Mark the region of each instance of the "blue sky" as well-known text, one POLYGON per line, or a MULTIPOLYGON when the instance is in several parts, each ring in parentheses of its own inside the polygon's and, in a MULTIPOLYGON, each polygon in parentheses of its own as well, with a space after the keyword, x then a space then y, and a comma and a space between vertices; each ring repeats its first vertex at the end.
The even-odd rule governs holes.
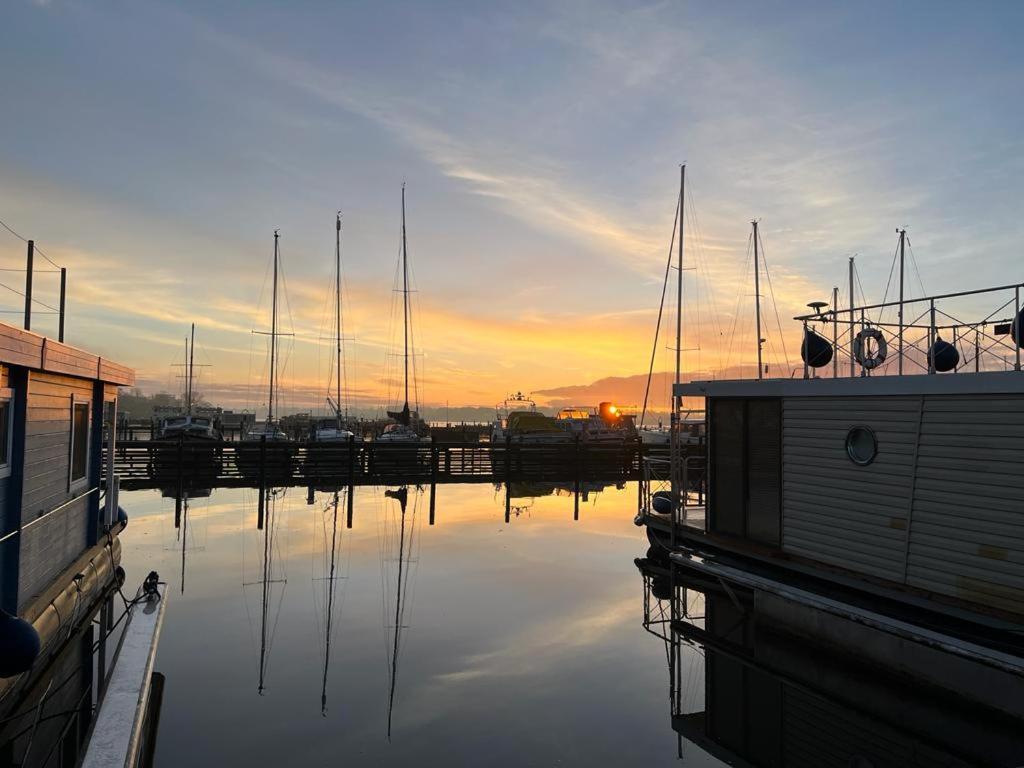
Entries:
MULTIPOLYGON (((788 317, 844 279, 847 255, 856 253, 867 297, 881 299, 899 225, 908 226, 927 290, 937 292, 1018 281, 1023 120, 1018 4, 829 4, 550 3, 105 2, 7 0, 0 35, 4 114, 0 127, 0 217, 71 270, 70 340, 135 366, 148 387, 177 386, 168 376, 189 322, 196 319, 210 368, 203 388, 237 404, 259 405, 248 385, 260 376, 249 329, 265 323, 261 302, 273 228, 280 228, 296 336, 288 374, 297 407, 319 397, 326 357, 316 344, 330 282, 334 211, 343 209, 351 387, 370 399, 381 397, 402 180, 408 182, 410 250, 417 278, 424 401, 487 405, 511 389, 535 390, 641 373, 646 366, 682 160, 687 163, 697 220, 686 244, 700 265, 706 313, 690 316, 689 369, 720 366, 708 317, 726 327, 747 293, 742 273, 751 218, 760 219, 780 314, 788 317)), ((20 267, 23 245, 0 236, 2 266, 20 267)), ((798 327, 782 321, 794 355, 798 327)))

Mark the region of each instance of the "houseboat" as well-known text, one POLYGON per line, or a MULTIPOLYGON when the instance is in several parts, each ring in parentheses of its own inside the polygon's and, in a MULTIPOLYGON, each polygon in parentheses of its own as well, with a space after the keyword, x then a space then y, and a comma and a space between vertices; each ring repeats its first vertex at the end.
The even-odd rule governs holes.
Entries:
MULTIPOLYGON (((135 690, 135 705, 117 725, 122 732, 138 738, 120 757, 138 756, 149 699, 152 657, 145 668, 129 673, 112 632, 115 621, 112 597, 125 581, 118 535, 127 522, 117 503, 117 481, 108 470, 104 481, 103 461, 113 461, 117 387, 134 385, 134 372, 127 367, 36 334, 0 323, 0 764, 34 765, 47 753, 59 755, 60 764, 77 765, 86 756, 87 736, 117 709, 117 695, 106 695, 115 677, 123 691, 135 690), (38 751, 27 760, 34 738, 38 751)), ((120 628, 153 649, 158 633, 157 612, 137 620, 131 614, 120 628)), ((158 578, 151 580, 153 592, 159 592, 158 578)))
POLYGON ((674 402, 700 397, 705 399, 708 443, 706 461, 673 456, 672 491, 658 503, 653 494, 637 519, 673 550, 678 565, 720 579, 725 572, 748 583, 785 585, 812 600, 840 601, 849 615, 886 614, 888 623, 909 617, 940 632, 953 647, 972 642, 1002 649, 1024 671, 1024 515, 1024 374, 1021 370, 1023 284, 842 309, 815 302, 812 313, 795 319, 803 325, 803 376, 781 379, 703 381, 674 385, 674 402), (704 477, 699 502, 691 490, 695 473, 704 477), (985 319, 969 322, 961 317, 969 309, 985 319))

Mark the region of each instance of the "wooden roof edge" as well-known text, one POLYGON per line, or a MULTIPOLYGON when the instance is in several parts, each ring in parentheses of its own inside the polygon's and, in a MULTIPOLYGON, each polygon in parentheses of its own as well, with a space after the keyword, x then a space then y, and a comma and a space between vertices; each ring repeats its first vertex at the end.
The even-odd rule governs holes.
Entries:
POLYGON ((0 364, 21 366, 36 370, 62 374, 101 381, 122 386, 132 386, 135 382, 135 373, 133 369, 47 337, 0 322, 0 364))

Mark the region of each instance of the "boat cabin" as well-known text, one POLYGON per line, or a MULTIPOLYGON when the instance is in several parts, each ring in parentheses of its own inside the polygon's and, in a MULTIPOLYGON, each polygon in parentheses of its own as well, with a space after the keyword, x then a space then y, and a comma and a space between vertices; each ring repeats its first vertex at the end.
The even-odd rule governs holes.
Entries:
MULTIPOLYGON (((862 353, 850 352, 851 378, 835 359, 845 354, 842 341, 821 358, 818 372, 805 363, 805 378, 694 382, 673 387, 676 398, 705 397, 708 438, 706 536, 728 549, 770 557, 842 575, 857 577, 975 611, 1024 617, 1024 375, 1021 371, 1019 337, 1007 323, 958 324, 959 331, 937 326, 936 297, 931 300, 931 320, 916 340, 905 325, 897 330, 881 324, 873 329, 905 358, 886 375, 861 363, 862 353), (941 341, 940 332, 957 341, 957 363, 941 373, 932 353, 941 341), (998 364, 985 360, 985 347, 1000 349, 998 364)), ((837 313, 824 313, 802 319, 837 323, 837 313)), ((863 337, 864 325, 850 326, 849 338, 863 337)), ((1011 301, 1024 287, 1010 286, 1011 301)), ((842 338, 833 325, 833 338, 842 338)))
POLYGON ((165 418, 161 422, 157 437, 161 439, 189 439, 218 440, 222 439, 222 432, 219 420, 214 417, 203 415, 180 414, 165 418))

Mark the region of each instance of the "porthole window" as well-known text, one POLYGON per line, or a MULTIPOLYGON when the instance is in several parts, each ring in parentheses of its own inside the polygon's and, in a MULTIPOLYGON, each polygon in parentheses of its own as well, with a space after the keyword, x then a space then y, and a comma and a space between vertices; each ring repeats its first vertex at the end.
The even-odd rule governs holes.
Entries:
POLYGON ((846 439, 846 449, 849 457, 856 465, 866 466, 874 460, 877 454, 877 440, 873 431, 865 426, 854 426, 848 431, 846 439))

